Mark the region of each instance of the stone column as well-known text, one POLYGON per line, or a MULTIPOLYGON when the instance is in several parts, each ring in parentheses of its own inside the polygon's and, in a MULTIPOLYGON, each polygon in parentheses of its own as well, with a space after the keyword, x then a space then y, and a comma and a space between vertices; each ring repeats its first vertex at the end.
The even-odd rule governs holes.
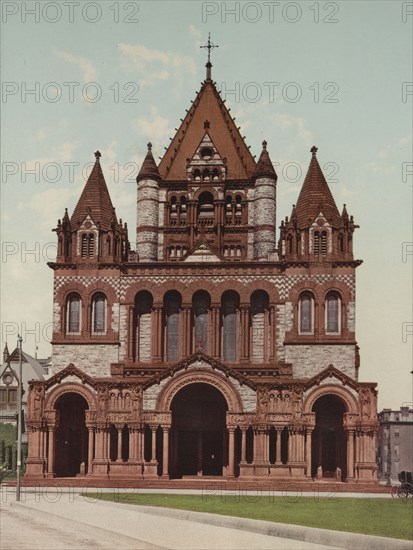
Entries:
POLYGON ((241 330, 241 349, 240 360, 243 362, 247 362, 249 359, 249 341, 250 337, 249 330, 249 304, 240 304, 241 330))
POLYGON ((163 304, 154 304, 152 310, 153 311, 152 332, 151 330, 153 357, 156 362, 162 362, 162 351, 163 331, 162 322, 163 308, 163 304))
POLYGON ((292 430, 290 427, 288 430, 288 457, 287 462, 288 464, 292 462, 293 458, 293 451, 292 449, 293 445, 292 430))
POLYGON ((138 462, 144 462, 144 428, 139 428, 137 436, 138 442, 138 447, 137 454, 138 462))
POLYGON ((280 428, 276 428, 277 435, 276 440, 276 464, 281 464, 281 439, 282 429, 280 428))
POLYGON ((157 426, 150 426, 151 432, 151 463, 156 463, 156 436, 157 426))
POLYGON ((129 427, 129 453, 128 462, 136 462, 138 457, 137 450, 137 442, 138 438, 137 429, 134 427, 129 427))
POLYGON ((311 478, 312 462, 311 458, 312 450, 312 429, 307 428, 306 433, 306 450, 305 448, 306 456, 306 476, 307 478, 311 478))
POLYGON ((134 330, 134 306, 130 305, 129 307, 128 305, 128 359, 131 363, 134 359, 133 354, 134 343, 134 340, 136 336, 134 330))
POLYGON ((246 436, 247 428, 245 427, 241 427, 241 462, 242 464, 246 464, 247 463, 246 456, 246 436))
POLYGON ((54 471, 55 449, 55 427, 53 426, 49 426, 48 429, 48 467, 47 471, 48 477, 52 477, 55 475, 54 471))
POLYGON ((354 478, 354 430, 347 430, 347 481, 352 481, 354 478))
POLYGON ((269 313, 270 335, 270 347, 269 362, 275 362, 276 358, 276 307, 274 304, 270 304, 269 309, 269 313))
POLYGON ((94 427, 89 426, 88 429, 88 470, 87 472, 89 475, 92 474, 93 467, 94 449, 94 427))
POLYGON ((162 476, 165 477, 169 477, 169 432, 170 428, 166 426, 162 427, 163 431, 163 461, 162 476))
POLYGON ((191 311, 192 309, 190 304, 182 305, 182 314, 183 328, 181 336, 181 344, 182 356, 185 357, 190 356, 192 351, 191 346, 191 311))
POLYGON ((228 477, 234 477, 235 445, 234 436, 235 432, 235 428, 231 427, 229 428, 228 429, 229 436, 228 465, 229 465, 228 472, 228 477))
POLYGON ((116 462, 122 462, 122 434, 123 426, 117 425, 116 427, 118 432, 117 447, 117 457, 116 462))
POLYGON ((220 354, 220 304, 211 304, 211 337, 212 335, 211 342, 211 354, 213 358, 219 358, 220 354))

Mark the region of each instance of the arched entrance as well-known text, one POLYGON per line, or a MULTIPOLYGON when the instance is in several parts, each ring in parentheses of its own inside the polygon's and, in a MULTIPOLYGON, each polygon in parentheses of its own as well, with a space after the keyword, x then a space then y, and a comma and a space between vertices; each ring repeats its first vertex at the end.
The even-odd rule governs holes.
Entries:
POLYGON ((228 463, 226 419, 227 403, 221 392, 208 383, 192 383, 182 388, 173 398, 171 406, 172 415, 170 472, 175 478, 187 475, 195 475, 218 476, 223 475, 223 466, 228 463))
POLYGON ((321 473, 323 478, 332 478, 344 481, 347 475, 346 444, 346 435, 343 426, 343 415, 346 411, 345 403, 338 397, 330 394, 319 397, 315 402, 312 409, 316 416, 316 420, 315 427, 312 438, 312 477, 318 477, 321 473), (321 465, 321 471, 318 470, 321 465))
POLYGON ((85 474, 88 462, 88 432, 85 422, 85 412, 88 408, 88 404, 84 397, 77 393, 71 392, 58 397, 55 407, 59 414, 59 425, 56 431, 55 444, 55 471, 57 477, 73 477, 80 473, 85 474))

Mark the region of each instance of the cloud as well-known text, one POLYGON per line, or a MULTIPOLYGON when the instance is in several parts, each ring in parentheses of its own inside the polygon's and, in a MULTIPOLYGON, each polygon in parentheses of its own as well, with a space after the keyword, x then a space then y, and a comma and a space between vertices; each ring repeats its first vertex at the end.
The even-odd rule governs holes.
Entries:
POLYGON ((82 71, 83 75, 83 80, 85 83, 90 82, 94 82, 97 76, 97 72, 94 66, 91 61, 86 58, 79 56, 75 56, 67 52, 60 50, 55 50, 54 55, 58 58, 63 60, 70 64, 74 65, 82 71))
POLYGON ((139 81, 142 86, 149 86, 159 80, 166 80, 175 74, 181 77, 183 73, 189 73, 195 76, 197 69, 194 60, 189 56, 184 56, 171 52, 167 52, 148 48, 143 45, 136 45, 121 43, 118 47, 122 55, 122 66, 126 69, 140 72, 142 76, 139 81))
POLYGON ((375 155, 371 161, 365 164, 366 168, 376 174, 388 174, 396 172, 396 165, 394 160, 393 151, 392 152, 393 147, 389 145, 381 148, 375 155))
POLYGON ((134 119, 133 126, 136 132, 148 139, 153 143, 155 149, 160 149, 161 144, 168 142, 168 138, 175 132, 170 125, 169 120, 161 116, 157 108, 153 106, 150 109, 150 116, 134 119))

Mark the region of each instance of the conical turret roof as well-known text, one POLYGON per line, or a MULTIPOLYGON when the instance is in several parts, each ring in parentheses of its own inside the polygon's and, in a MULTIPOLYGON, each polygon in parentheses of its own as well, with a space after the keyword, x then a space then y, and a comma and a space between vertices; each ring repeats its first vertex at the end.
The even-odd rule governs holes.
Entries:
POLYGON ((306 227, 313 222, 321 211, 326 219, 335 227, 342 225, 342 220, 333 197, 317 159, 317 149, 314 145, 311 150, 312 154, 312 158, 295 208, 297 217, 297 222, 299 227, 306 227))
POLYGON ((76 228, 77 224, 81 224, 89 214, 95 224, 100 223, 101 229, 108 230, 113 220, 113 213, 114 209, 100 164, 100 159, 101 155, 98 150, 95 154, 96 160, 95 164, 91 172, 70 220, 72 229, 76 228))
POLYGON ((157 181, 161 179, 158 168, 154 159, 152 152, 152 144, 149 142, 147 145, 148 151, 145 158, 137 177, 137 181, 144 179, 151 179, 157 181))
POLYGON ((254 176, 255 178, 262 177, 267 177, 276 178, 277 176, 267 150, 267 142, 264 140, 262 143, 263 148, 258 161, 255 172, 254 176))
POLYGON ((212 80, 208 79, 203 82, 202 86, 170 144, 159 165, 159 171, 161 178, 168 181, 181 180, 186 180, 187 176, 186 169, 187 159, 193 156, 206 131, 206 129, 218 152, 225 161, 227 170, 226 179, 249 179, 254 176, 256 164, 252 155, 223 101, 212 80))

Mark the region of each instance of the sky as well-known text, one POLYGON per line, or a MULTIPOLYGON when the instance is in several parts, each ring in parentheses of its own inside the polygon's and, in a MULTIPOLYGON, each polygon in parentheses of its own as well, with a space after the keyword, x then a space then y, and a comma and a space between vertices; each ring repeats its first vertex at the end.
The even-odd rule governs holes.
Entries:
POLYGON ((1 190, 1 318, 2 342, 14 349, 18 333, 22 334, 25 352, 42 357, 50 355, 53 271, 46 266, 56 254, 56 235, 51 231, 67 209, 72 214, 94 160, 94 151, 101 150, 101 162, 117 215, 129 224, 129 237, 133 245, 136 219, 136 176, 150 140, 155 158, 160 158, 205 78, 206 50, 200 48, 209 38, 219 47, 212 51, 212 75, 253 154, 259 156, 264 138, 278 175, 277 203, 277 227, 297 200, 314 145, 340 212, 344 203, 360 227, 354 235, 355 257, 364 261, 357 271, 357 338, 361 355, 360 381, 378 382, 379 410, 413 402, 412 352, 413 342, 412 305, 413 238, 412 233, 412 38, 413 2, 385 1, 218 2, 178 1, 109 1, 26 2, 2 1, 1 75, 2 79, 1 190))

